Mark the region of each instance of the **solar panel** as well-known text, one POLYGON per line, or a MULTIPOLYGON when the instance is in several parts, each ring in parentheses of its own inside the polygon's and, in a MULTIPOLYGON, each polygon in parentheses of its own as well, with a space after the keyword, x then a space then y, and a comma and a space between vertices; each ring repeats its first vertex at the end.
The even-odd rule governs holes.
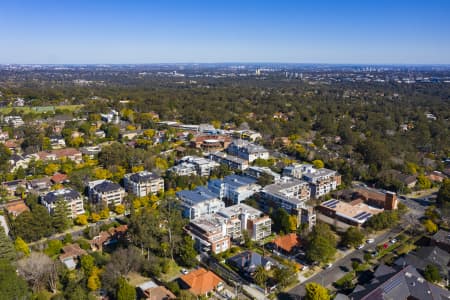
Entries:
POLYGON ((362 213, 359 213, 352 218, 359 219, 364 213, 365 212, 360 212, 362 213))
POLYGON ((384 293, 388 293, 396 287, 402 282, 402 277, 398 276, 399 277, 396 277, 390 282, 385 286, 383 288, 384 293))
POLYGON ((321 205, 323 205, 330 208, 335 208, 337 203, 340 201, 337 200, 330 200, 325 202, 321 205))

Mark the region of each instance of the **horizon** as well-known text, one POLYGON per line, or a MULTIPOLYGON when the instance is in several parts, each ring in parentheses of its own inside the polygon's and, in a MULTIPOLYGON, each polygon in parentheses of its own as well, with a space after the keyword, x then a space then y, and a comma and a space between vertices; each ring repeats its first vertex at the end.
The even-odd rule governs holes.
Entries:
POLYGON ((450 65, 450 20, 446 14, 450 9, 450 2, 442 0, 422 1, 363 1, 349 0, 342 2, 323 0, 312 3, 291 1, 252 1, 240 2, 236 0, 211 2, 206 0, 188 1, 177 0, 142 2, 137 0, 124 2, 118 1, 61 1, 50 0, 38 1, 25 0, 0 3, 0 32, 5 46, 0 49, 0 64, 72 65, 103 64, 137 65, 150 64, 253 63, 339 65, 450 65))

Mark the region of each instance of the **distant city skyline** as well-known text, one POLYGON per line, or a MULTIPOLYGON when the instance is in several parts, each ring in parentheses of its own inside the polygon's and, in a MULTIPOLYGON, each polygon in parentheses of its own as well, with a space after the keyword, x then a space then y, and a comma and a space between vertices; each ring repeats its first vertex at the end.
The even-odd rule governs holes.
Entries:
POLYGON ((31 1, 17 1, 0 2, 0 64, 140 64, 163 63, 217 63, 226 62, 249 63, 267 62, 278 63, 357 64, 367 65, 406 64, 450 64, 450 1, 441 0, 421 1, 386 1, 358 1, 354 0, 340 1, 238 1, 174 0, 136 1, 59 1, 53 0, 31 1))

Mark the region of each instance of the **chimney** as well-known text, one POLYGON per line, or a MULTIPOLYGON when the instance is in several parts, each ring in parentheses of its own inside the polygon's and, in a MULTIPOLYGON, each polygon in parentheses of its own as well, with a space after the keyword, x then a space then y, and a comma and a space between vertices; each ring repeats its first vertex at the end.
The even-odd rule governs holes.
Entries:
POLYGON ((397 209, 398 203, 397 196, 396 198, 396 193, 387 191, 389 192, 386 192, 385 197, 384 209, 387 210, 393 210, 397 209))

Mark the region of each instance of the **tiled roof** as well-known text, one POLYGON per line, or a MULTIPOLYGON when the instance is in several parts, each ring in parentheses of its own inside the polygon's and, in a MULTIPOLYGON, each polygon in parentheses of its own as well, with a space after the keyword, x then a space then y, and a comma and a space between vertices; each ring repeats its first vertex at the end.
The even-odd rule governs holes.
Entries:
POLYGON ((203 268, 200 268, 189 273, 181 277, 180 279, 187 284, 190 288, 189 290, 196 295, 203 295, 213 290, 217 287, 220 282, 224 281, 216 275, 214 273, 203 268))
POLYGON ((293 248, 300 245, 300 241, 299 238, 296 233, 291 233, 283 236, 279 236, 275 238, 274 243, 277 247, 282 249, 287 252, 291 252, 293 248))

